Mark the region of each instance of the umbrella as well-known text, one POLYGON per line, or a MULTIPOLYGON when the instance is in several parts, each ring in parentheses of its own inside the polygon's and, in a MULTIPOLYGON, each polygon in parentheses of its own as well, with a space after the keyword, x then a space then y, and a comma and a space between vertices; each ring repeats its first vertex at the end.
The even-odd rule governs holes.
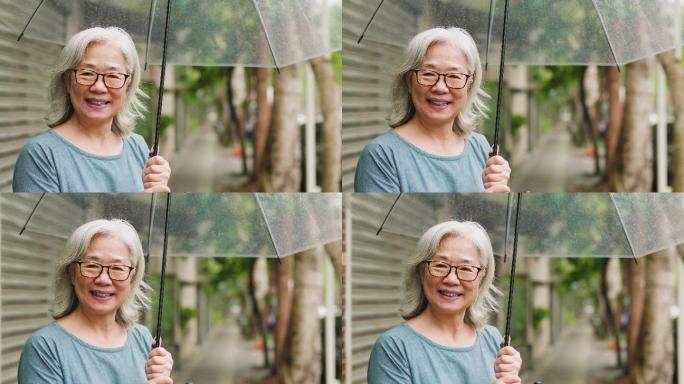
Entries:
MULTIPOLYGON (((278 68, 328 54, 341 48, 341 0, 297 0, 279 1, 257 0, 204 0, 200 2, 185 0, 148 1, 129 0, 28 0, 19 4, 11 0, 0 0, 0 7, 9 10, 0 14, 0 21, 19 37, 26 36, 31 38, 63 44, 69 39, 73 28, 77 31, 95 26, 118 26, 130 33, 142 54, 146 66, 148 62, 161 64, 160 96, 163 93, 165 64, 194 65, 271 67, 278 68), (64 21, 64 28, 60 31, 44 27, 53 23, 40 23, 47 20, 54 22, 55 18, 64 21)), ((158 102, 155 139, 152 156, 158 151, 158 138, 161 97, 158 102)))
POLYGON ((618 66, 682 46, 683 31, 680 27, 683 18, 678 3, 665 0, 571 0, 559 2, 534 0, 510 0, 506 0, 503 7, 495 0, 410 0, 399 2, 388 0, 379 0, 365 28, 359 35, 358 41, 367 40, 394 45, 405 46, 417 30, 440 26, 459 26, 468 30, 478 44, 486 68, 494 49, 491 42, 500 42, 500 63, 495 132, 493 144, 494 154, 498 153, 498 138, 501 102, 501 92, 504 75, 504 60, 510 64, 559 65, 576 65, 593 64, 618 66), (407 18, 396 18, 397 9, 404 10, 415 18, 414 28, 403 28, 406 34, 388 34, 383 28, 383 24, 398 22, 405 26, 407 18))
MULTIPOLYGON (((579 194, 557 193, 518 193, 516 207, 513 212, 515 219, 505 334, 504 339, 507 344, 510 340, 510 322, 517 255, 543 257, 612 257, 637 258, 684 242, 684 224, 680 219, 684 213, 684 196, 679 194, 640 193, 583 193, 579 194), (524 195, 525 205, 520 207, 524 195)), ((506 255, 511 245, 508 234, 510 223, 506 213, 512 208, 508 196, 501 194, 399 194, 386 211, 378 232, 388 232, 418 239, 423 232, 436 223, 448 220, 466 220, 479 222, 487 231, 491 239, 495 254, 506 255)))
MULTIPOLYGON (((25 194, 2 199, 3 206, 11 207, 13 199, 24 198, 35 200, 34 209, 24 222, 13 222, 17 228, 23 227, 24 234, 33 233, 61 238, 67 238, 79 224, 98 218, 120 218, 128 220, 138 231, 141 239, 149 238, 147 245, 143 242, 146 254, 163 256, 157 324, 157 341, 160 334, 166 257, 283 257, 341 239, 341 195, 336 193, 315 194, 293 193, 243 193, 223 194, 201 193, 167 194, 165 199, 151 199, 147 194, 74 194, 25 194), (73 212, 71 216, 81 219, 67 221, 56 219, 67 206, 73 212), (154 227, 150 228, 149 205, 151 200, 157 206, 155 216, 162 215, 154 218, 154 227)), ((3 217, 3 221, 12 219, 3 217)))

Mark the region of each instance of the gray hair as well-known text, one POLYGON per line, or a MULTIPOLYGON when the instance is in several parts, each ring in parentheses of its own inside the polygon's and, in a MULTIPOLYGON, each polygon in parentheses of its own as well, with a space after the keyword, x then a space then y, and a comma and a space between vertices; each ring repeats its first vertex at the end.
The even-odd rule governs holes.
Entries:
POLYGON ((127 328, 131 327, 138 321, 141 311, 150 307, 150 300, 148 293, 152 289, 143 280, 145 272, 145 265, 142 246, 138 234, 131 224, 124 220, 118 219, 100 219, 83 224, 74 231, 67 242, 62 257, 56 264, 55 283, 55 299, 53 305, 53 319, 60 319, 70 314, 78 307, 79 303, 72 281, 71 269, 80 258, 84 255, 93 239, 99 236, 108 235, 113 236, 122 241, 127 247, 131 255, 131 263, 134 268, 131 279, 131 292, 122 305, 116 312, 116 322, 127 328))
POLYGON ((413 70, 419 66, 428 50, 432 45, 440 43, 448 44, 462 52, 468 64, 468 72, 473 78, 468 86, 466 102, 463 109, 454 121, 453 129, 456 134, 467 136, 476 129, 479 122, 485 116, 488 109, 484 101, 489 97, 481 87, 483 77, 480 58, 475 42, 469 33, 464 29, 455 27, 447 28, 438 27, 430 29, 420 33, 413 38, 404 52, 401 62, 394 77, 391 100, 392 104, 392 109, 388 118, 389 124, 393 129, 408 122, 415 114, 415 108, 410 95, 408 85, 413 70))
POLYGON ((73 36, 62 50, 57 63, 53 70, 49 87, 49 109, 47 117, 48 125, 53 128, 67 121, 73 115, 74 110, 66 88, 66 82, 70 73, 82 60, 87 48, 93 44, 102 43, 114 44, 122 53, 126 61, 127 71, 130 75, 130 80, 126 87, 125 99, 121 109, 114 118, 112 126, 112 131, 121 137, 127 137, 134 129, 136 118, 142 117, 146 109, 141 100, 147 96, 139 87, 141 79, 141 68, 137 52, 129 34, 119 27, 95 27, 79 32, 73 36))
POLYGON ((495 263, 493 251, 490 239, 485 229, 479 224, 475 222, 469 222, 448 221, 436 225, 427 230, 418 242, 416 250, 406 265, 404 273, 403 297, 400 310, 402 317, 407 320, 417 316, 427 308, 428 302, 422 289, 422 279, 425 270, 423 262, 431 258, 442 240, 450 236, 459 237, 470 240, 477 247, 480 257, 480 265, 483 269, 484 275, 480 282, 478 295, 474 303, 466 309, 464 322, 479 330, 487 323, 490 312, 498 312, 499 305, 495 298, 501 293, 492 283, 495 275, 495 263))

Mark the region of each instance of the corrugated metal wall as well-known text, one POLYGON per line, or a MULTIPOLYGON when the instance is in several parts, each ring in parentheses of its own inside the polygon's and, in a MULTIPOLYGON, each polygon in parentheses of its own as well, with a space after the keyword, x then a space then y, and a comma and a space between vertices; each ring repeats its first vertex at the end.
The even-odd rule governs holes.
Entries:
MULTIPOLYGON (((10 191, 14 166, 19 152, 25 143, 33 136, 47 129, 44 119, 47 109, 47 93, 50 68, 54 63, 61 49, 60 45, 27 39, 16 42, 17 35, 0 22, 0 191, 10 191)), ((44 29, 55 35, 63 35, 65 31, 65 24, 53 7, 46 4, 32 23, 32 28, 44 29)), ((2 2, 0 9, 0 16, 7 18, 19 17, 18 9, 29 8, 30 4, 18 1, 2 2)))
MULTIPOLYGON (((359 154, 365 145, 376 136, 388 130, 386 119, 390 106, 391 77, 403 48, 365 41, 357 45, 357 40, 377 5, 377 1, 355 0, 345 0, 343 10, 343 88, 342 92, 343 112, 342 139, 343 143, 342 154, 342 191, 353 191, 353 179, 359 154)), ((416 16, 402 1, 384 2, 384 4, 373 24, 387 26, 386 33, 391 34, 412 35, 417 32, 417 23, 416 16), (402 23, 395 22, 402 19, 402 23)))
MULTIPOLYGON (((0 276, 0 383, 5 384, 16 383, 17 364, 25 341, 34 331, 52 320, 48 313, 53 297, 52 283, 53 279, 54 263, 62 249, 66 240, 66 236, 49 236, 27 231, 19 237, 19 232, 41 194, 10 194, 6 193, 1 196, 1 223, 0 276)), ((55 214, 47 215, 54 220, 32 223, 36 225, 48 225, 54 228, 70 228, 83 221, 84 213, 81 208, 76 207, 65 200, 63 205, 38 207, 46 213, 45 209, 51 209, 55 214)))
MULTIPOLYGON (((373 345, 379 335, 401 321, 398 311, 401 297, 402 273, 403 262, 416 245, 416 239, 383 232, 379 237, 375 234, 387 212, 396 198, 398 194, 366 193, 362 194, 354 193, 352 199, 351 216, 352 220, 351 273, 351 298, 346 303, 351 303, 351 354, 349 363, 351 367, 350 383, 365 383, 368 360, 373 345)), ((406 210, 393 212, 393 218, 410 217, 406 210)))

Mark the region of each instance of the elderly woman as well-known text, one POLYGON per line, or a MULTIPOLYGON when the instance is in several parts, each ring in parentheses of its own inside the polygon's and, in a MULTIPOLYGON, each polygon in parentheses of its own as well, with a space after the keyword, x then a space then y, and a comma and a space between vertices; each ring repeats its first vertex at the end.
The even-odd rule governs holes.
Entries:
POLYGON ((18 375, 19 383, 33 384, 78 383, 108 383, 153 384, 172 383, 170 376, 173 363, 170 353, 161 347, 152 349, 153 340, 149 331, 144 326, 136 324, 141 310, 149 306, 148 287, 143 280, 145 269, 142 246, 135 229, 124 220, 96 220, 80 226, 68 240, 63 258, 57 264, 55 281, 54 322, 40 329, 29 338, 22 352, 18 375))
POLYGON ((135 121, 145 109, 140 100, 145 95, 140 88, 141 70, 136 49, 130 36, 120 28, 98 28, 83 30, 73 36, 62 51, 50 83, 49 96, 50 104, 48 123, 50 129, 29 141, 20 153, 14 172, 13 191, 18 192, 167 192, 170 169, 168 162, 160 156, 148 157, 148 148, 142 136, 133 133, 135 121))
POLYGON ((463 28, 434 28, 416 35, 408 45, 393 84, 392 111, 388 119, 391 130, 374 139, 363 150, 356 169, 355 191, 363 192, 509 192, 510 167, 505 159, 499 156, 489 157, 490 148, 484 136, 473 131, 487 110, 483 100, 488 95, 481 89, 482 73, 479 55, 474 40, 463 28))
POLYGON ((498 306, 494 298, 498 292, 492 284, 495 267, 492 248, 488 235, 478 223, 449 221, 433 226, 420 239, 415 254, 408 264, 404 280, 404 296, 400 313, 406 321, 385 332, 376 342, 371 355, 368 370, 368 384, 391 383, 520 383, 518 372, 522 363, 519 353, 511 347, 499 347, 503 340, 497 329, 486 324, 488 313, 497 310, 498 306))

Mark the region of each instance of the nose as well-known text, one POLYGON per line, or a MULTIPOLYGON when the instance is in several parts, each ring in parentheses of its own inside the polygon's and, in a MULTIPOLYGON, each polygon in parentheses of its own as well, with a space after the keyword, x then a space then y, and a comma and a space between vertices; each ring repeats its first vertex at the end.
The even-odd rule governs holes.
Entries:
POLYGON ((435 91, 448 92, 449 89, 446 84, 446 75, 442 74, 438 76, 438 81, 432 86, 432 90, 435 91))
POLYGON ((105 92, 107 91, 107 87, 104 83, 104 75, 98 73, 96 81, 90 88, 92 91, 105 92))
POLYGON ((443 278, 443 281, 452 284, 459 284, 461 283, 459 278, 458 277, 456 272, 456 268, 452 267, 448 274, 443 278))
POLYGON ((109 276, 109 267, 103 267, 101 272, 99 276, 95 278, 94 282, 97 284, 106 285, 112 284, 112 280, 109 276))

